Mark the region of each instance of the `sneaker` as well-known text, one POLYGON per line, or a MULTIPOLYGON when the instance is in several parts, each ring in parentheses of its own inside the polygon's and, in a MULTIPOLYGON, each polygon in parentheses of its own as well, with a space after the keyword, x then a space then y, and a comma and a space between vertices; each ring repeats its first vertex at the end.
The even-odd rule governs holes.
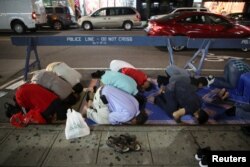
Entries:
POLYGON ((199 160, 199 166, 202 167, 208 167, 207 156, 205 155, 201 160, 200 162, 199 160))
POLYGON ((196 154, 195 155, 195 159, 199 161, 201 161, 204 156, 205 156, 207 152, 211 150, 210 147, 206 147, 204 148, 200 148, 198 149, 196 154))
POLYGON ((207 78, 208 86, 209 86, 214 82, 215 78, 213 75, 209 75, 207 78))

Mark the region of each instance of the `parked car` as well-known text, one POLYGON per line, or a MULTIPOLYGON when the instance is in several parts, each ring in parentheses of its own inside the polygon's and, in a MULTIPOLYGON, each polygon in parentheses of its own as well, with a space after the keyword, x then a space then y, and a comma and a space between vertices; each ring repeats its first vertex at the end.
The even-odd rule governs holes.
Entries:
POLYGON ((250 13, 230 13, 232 14, 228 14, 227 17, 235 21, 240 24, 247 26, 250 26, 250 13))
POLYGON ((174 8, 167 13, 168 14, 157 15, 151 16, 150 19, 155 19, 166 16, 167 15, 176 13, 187 12, 200 11, 204 12, 208 12, 209 10, 207 8, 201 7, 183 7, 179 8, 174 8))
POLYGON ((129 7, 108 7, 104 8, 101 8, 93 13, 89 16, 84 16, 79 19, 78 20, 78 25, 84 29, 85 30, 89 30, 97 28, 123 28, 126 30, 130 30, 135 26, 140 26, 141 24, 141 17, 139 13, 135 8, 129 7))
MULTIPOLYGON (((250 29, 245 26, 237 24, 231 20, 224 16, 211 13, 203 12, 183 12, 181 13, 177 13, 165 16, 158 19, 153 19, 149 21, 148 27, 145 28, 145 30, 149 36, 185 36, 193 38, 246 38, 250 37, 250 29)), ((183 50, 185 46, 177 46, 172 48, 175 50, 183 50)))
POLYGON ((17 0, 0 0, 0 29, 7 30, 12 30, 16 33, 18 34, 22 34, 26 32, 28 30, 32 31, 36 31, 37 26, 43 25, 47 22, 45 10, 42 0, 21 0, 23 1, 17 0))
POLYGON ((47 15, 47 25, 48 25, 52 28, 56 30, 61 30, 68 27, 73 24, 71 17, 70 12, 68 8, 69 7, 63 6, 53 6, 49 7, 45 7, 45 8, 47 15))

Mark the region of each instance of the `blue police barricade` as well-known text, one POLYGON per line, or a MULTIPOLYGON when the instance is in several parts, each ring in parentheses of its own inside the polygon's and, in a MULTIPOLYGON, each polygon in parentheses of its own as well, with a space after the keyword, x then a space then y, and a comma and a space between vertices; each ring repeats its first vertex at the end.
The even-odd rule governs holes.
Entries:
POLYGON ((203 64, 205 58, 208 52, 209 47, 210 48, 250 48, 250 39, 196 39, 180 36, 171 37, 161 36, 154 37, 142 36, 50 36, 28 37, 18 37, 14 36, 16 37, 11 37, 12 44, 18 46, 27 46, 26 55, 26 59, 24 75, 24 79, 27 80, 27 76, 29 71, 30 64, 29 66, 30 55, 32 51, 34 51, 36 60, 34 63, 37 64, 38 68, 41 69, 39 57, 37 51, 37 46, 94 46, 131 46, 163 46, 167 47, 169 54, 169 60, 170 64, 174 64, 174 60, 172 46, 184 46, 188 48, 198 48, 198 50, 190 60, 186 64, 184 68, 192 68, 196 74, 200 74, 203 64), (201 54, 201 58, 197 69, 193 63, 192 65, 193 60, 200 56, 201 54))
POLYGON ((185 64, 184 68, 190 68, 194 70, 196 74, 200 74, 205 59, 208 53, 208 49, 210 48, 223 49, 239 49, 246 48, 250 49, 250 38, 243 38, 245 39, 239 38, 232 38, 234 39, 226 38, 222 39, 218 38, 213 39, 211 38, 203 39, 205 38, 189 38, 187 42, 187 48, 191 48, 196 49, 197 47, 199 48, 195 53, 191 59, 187 61, 186 66, 185 64), (201 56, 199 64, 197 68, 191 63, 199 56, 201 56))

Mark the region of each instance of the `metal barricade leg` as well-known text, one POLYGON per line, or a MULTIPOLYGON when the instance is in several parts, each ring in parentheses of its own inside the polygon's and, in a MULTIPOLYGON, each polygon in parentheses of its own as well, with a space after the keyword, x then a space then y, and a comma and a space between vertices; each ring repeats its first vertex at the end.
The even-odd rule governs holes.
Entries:
POLYGON ((199 76, 201 74, 202 66, 203 68, 204 61, 208 53, 208 50, 211 42, 209 39, 206 44, 204 50, 203 48, 202 56, 200 60, 200 62, 198 66, 197 73, 199 76))
POLYGON ((34 48, 33 47, 36 59, 36 61, 39 71, 41 69, 40 60, 38 56, 37 47, 35 46, 33 46, 34 48))
POLYGON ((30 66, 29 62, 30 64, 30 56, 32 51, 34 51, 36 60, 34 61, 36 62, 32 63, 32 65, 35 64, 37 64, 38 68, 38 69, 42 69, 41 68, 40 62, 37 50, 36 45, 35 39, 32 37, 28 39, 29 41, 28 40, 28 45, 26 51, 26 59, 25 63, 24 76, 24 80, 27 81, 28 77, 28 75, 30 66))
POLYGON ((191 59, 187 61, 186 65, 184 67, 185 69, 189 67, 190 68, 194 71, 196 75, 200 75, 203 65, 205 59, 207 55, 208 51, 211 41, 206 39, 202 42, 202 43, 198 50, 198 52, 197 50, 191 59), (195 66, 192 62, 197 58, 201 53, 201 58, 199 64, 197 68, 195 66))
POLYGON ((167 48, 169 53, 169 57, 170 65, 174 65, 173 51, 170 41, 169 37, 167 40, 167 48))
POLYGON ((27 81, 27 77, 29 70, 29 63, 31 50, 31 46, 28 46, 26 50, 26 59, 25 63, 24 76, 24 80, 27 81))

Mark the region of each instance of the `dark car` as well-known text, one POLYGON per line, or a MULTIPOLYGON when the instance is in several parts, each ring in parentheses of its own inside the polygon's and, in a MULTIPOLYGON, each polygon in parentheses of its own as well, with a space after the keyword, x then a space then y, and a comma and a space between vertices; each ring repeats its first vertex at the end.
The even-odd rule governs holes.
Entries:
POLYGON ((230 13, 232 14, 228 14, 227 17, 235 21, 240 24, 247 26, 250 26, 250 13, 230 13))
POLYGON ((58 6, 60 7, 45 7, 45 8, 47 15, 47 24, 52 28, 56 30, 60 30, 68 27, 73 24, 71 17, 70 12, 68 8, 69 7, 64 7, 58 6))
MULTIPOLYGON (((242 25, 237 24, 233 21, 224 16, 211 13, 203 12, 182 12, 184 13, 173 14, 157 19, 150 20, 148 26, 145 30, 149 36, 185 36, 193 38, 246 38, 250 37, 250 28, 242 25)), ((184 49, 184 45, 180 47, 173 47, 174 50, 180 50, 184 49)))

